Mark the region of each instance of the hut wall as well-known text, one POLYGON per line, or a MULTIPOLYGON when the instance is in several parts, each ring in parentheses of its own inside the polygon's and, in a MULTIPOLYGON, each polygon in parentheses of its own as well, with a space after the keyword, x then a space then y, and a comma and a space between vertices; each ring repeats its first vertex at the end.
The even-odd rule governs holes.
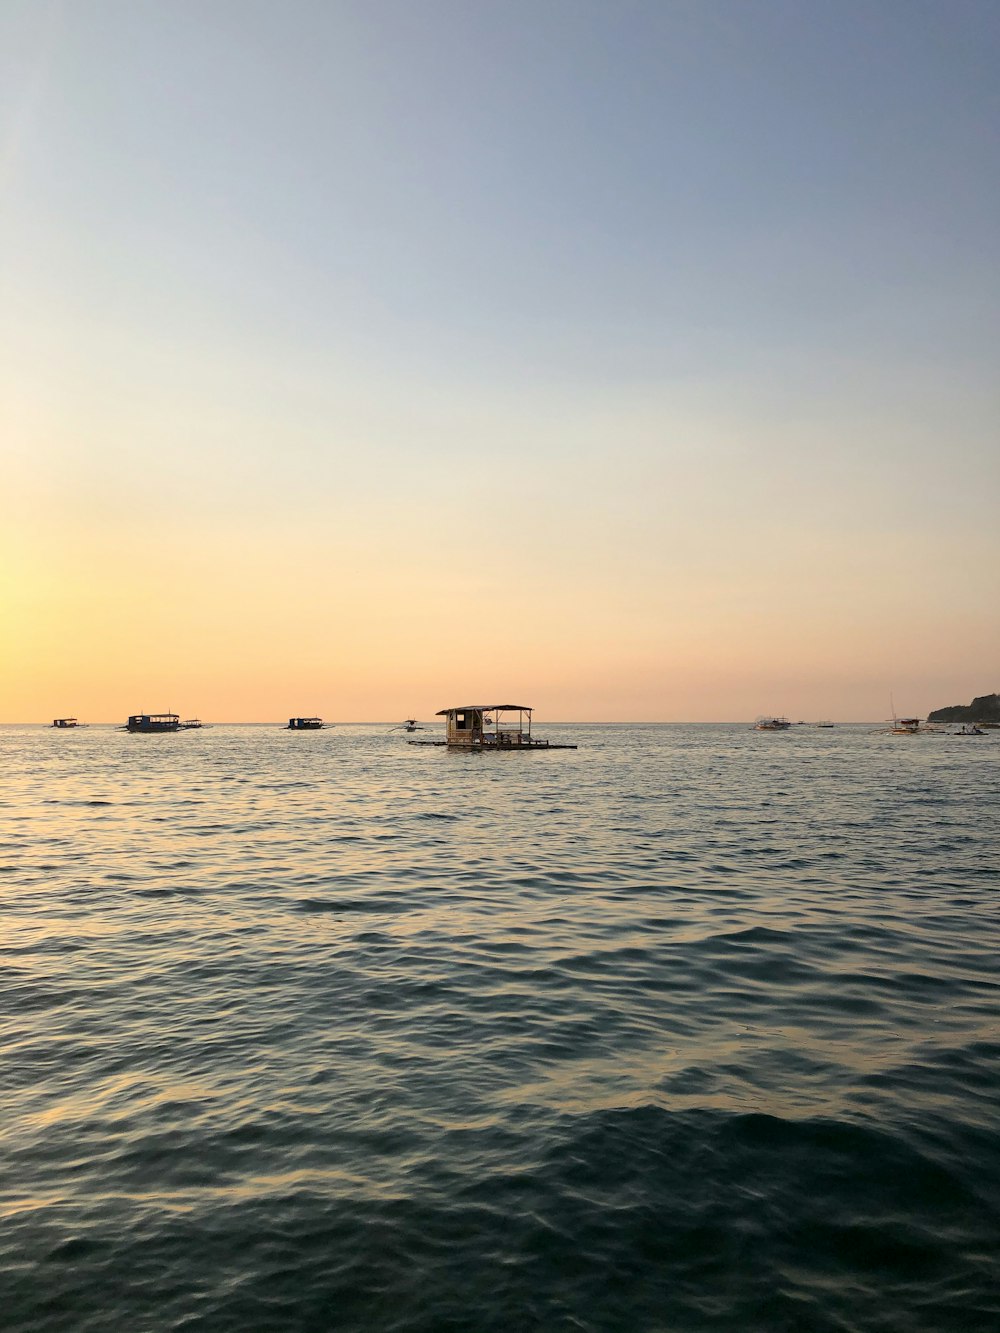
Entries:
POLYGON ((481 710, 454 710, 448 713, 447 722, 447 741, 449 745, 471 745, 481 743, 483 726, 483 714, 481 710))

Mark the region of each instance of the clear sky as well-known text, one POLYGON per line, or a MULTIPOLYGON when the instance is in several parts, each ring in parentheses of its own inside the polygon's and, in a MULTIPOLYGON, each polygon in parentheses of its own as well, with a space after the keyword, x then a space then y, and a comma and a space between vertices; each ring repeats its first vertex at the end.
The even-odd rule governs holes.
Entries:
POLYGON ((115 719, 144 707, 221 720, 266 720, 313 712, 341 720, 395 719, 482 697, 521 696, 548 720, 740 720, 768 710, 803 718, 866 719, 926 710, 1000 688, 1000 388, 1000 5, 960 0, 247 0, 0 0, 0 615, 0 720, 115 719))

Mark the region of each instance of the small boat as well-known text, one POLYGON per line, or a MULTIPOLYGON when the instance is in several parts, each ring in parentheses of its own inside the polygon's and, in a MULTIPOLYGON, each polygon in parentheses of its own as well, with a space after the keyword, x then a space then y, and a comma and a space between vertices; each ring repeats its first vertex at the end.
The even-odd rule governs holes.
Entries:
POLYGON ((325 725, 322 719, 318 717, 291 717, 288 722, 287 729, 295 731, 316 730, 323 729, 325 725))
POLYGON ((52 726, 59 729, 77 728, 80 724, 75 717, 68 717, 66 718, 59 718, 53 719, 52 726))
POLYGON ((883 730, 883 734, 912 736, 921 735, 942 735, 946 733, 932 726, 922 725, 922 719, 915 717, 900 717, 896 714, 892 691, 890 691, 889 696, 890 708, 892 715, 888 722, 887 727, 883 730))
POLYGON ((760 731, 783 731, 789 729, 792 724, 786 717, 770 716, 766 716, 762 715, 755 720, 754 729, 760 731))
POLYGON ((932 725, 925 725, 922 719, 910 717, 894 717, 889 720, 890 724, 885 729, 885 734, 912 736, 941 736, 949 734, 943 730, 932 725))
POLYGON ((541 750, 576 749, 577 745, 551 742, 531 735, 531 715, 533 710, 530 706, 508 704, 463 706, 440 710, 436 716, 447 718, 446 739, 442 741, 419 740, 408 742, 414 745, 430 745, 481 752, 520 752, 541 750))
POLYGON ((406 732, 411 733, 424 730, 424 726, 417 721, 417 719, 410 718, 390 728, 390 731, 404 730, 406 732))
POLYGON ((192 729, 203 729, 205 725, 200 719, 195 718, 182 721, 179 725, 179 729, 183 730, 192 729))
POLYGON ((170 733, 177 732, 181 727, 179 715, 172 713, 153 714, 140 714, 129 716, 125 728, 129 733, 149 734, 170 733))
POLYGON ((982 736, 986 734, 985 730, 975 723, 964 724, 959 731, 951 734, 961 736, 982 736))
POLYGON ((816 723, 817 728, 833 728, 835 724, 829 720, 821 720, 816 723))

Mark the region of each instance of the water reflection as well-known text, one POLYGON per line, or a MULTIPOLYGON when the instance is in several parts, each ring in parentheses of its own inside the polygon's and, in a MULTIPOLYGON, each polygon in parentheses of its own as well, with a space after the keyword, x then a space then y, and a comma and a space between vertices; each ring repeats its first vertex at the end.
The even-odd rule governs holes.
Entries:
MULTIPOLYGON (((697 1229, 707 1215, 721 1245, 772 1216, 757 1240, 756 1268, 810 1300, 819 1258, 802 1242, 793 1279, 779 1214, 801 1228, 872 1226, 872 1202, 853 1187, 889 1162, 927 1188, 895 1199, 907 1228, 963 1275, 970 1320, 987 1300, 988 1211, 984 1183, 999 1164, 991 1135, 1000 1049, 995 1024, 993 850, 982 812, 997 800, 999 750, 942 743, 918 753, 849 727, 763 739, 739 728, 586 729, 580 750, 533 756, 467 756, 414 748, 373 728, 339 728, 294 745, 276 729, 218 728, 155 742, 93 727, 66 740, 32 729, 0 729, 6 769, 4 883, 3 1151, 4 1264, 16 1318, 36 1329, 71 1327, 71 1316, 36 1293, 60 1289, 67 1254, 98 1318, 137 1327, 301 1327, 360 1281, 354 1327, 396 1327, 379 1294, 399 1288, 394 1254, 425 1264, 428 1327, 447 1327, 461 1266, 493 1276, 467 1295, 476 1327, 536 1299, 540 1326, 572 1316, 580 1327, 632 1326, 643 1314, 598 1290, 583 1304, 559 1292, 573 1253, 556 1240, 552 1267, 531 1259, 539 1217, 559 1235, 574 1226, 597 1271, 627 1264, 651 1218, 675 1218, 677 1247, 656 1260, 677 1299, 674 1326, 698 1326, 697 1229), (171 1311, 151 1318, 136 1287, 108 1296, 110 1265, 163 1278, 180 1264, 171 1311), (260 1285, 262 1252, 295 1278, 277 1318, 260 1285), (253 1301, 227 1307, 213 1285, 223 1269, 253 1301), (936 1231, 934 1199, 962 1197, 961 1218, 936 1231), (30 1260, 46 1277, 30 1290, 12 1277, 30 1260), (323 1263, 310 1260, 306 1234, 323 1234, 323 1263), (459 1269, 427 1257, 434 1244, 455 1255, 459 1269), (742 1181, 748 1195, 718 1193, 721 1181, 742 1181)), ((933 1295, 898 1252, 883 1277, 898 1308, 916 1310, 933 1295)), ((843 1320, 864 1314, 865 1259, 838 1249, 843 1320)), ((719 1318, 739 1326, 748 1273, 719 1318)))

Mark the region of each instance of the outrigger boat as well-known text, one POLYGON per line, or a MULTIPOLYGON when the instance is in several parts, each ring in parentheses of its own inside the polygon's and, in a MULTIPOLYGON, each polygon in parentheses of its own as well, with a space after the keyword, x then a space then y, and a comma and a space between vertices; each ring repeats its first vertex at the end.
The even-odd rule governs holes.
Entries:
POLYGON ((891 734, 900 735, 914 735, 921 734, 921 719, 917 718, 892 718, 891 734))
POLYGON ((922 725, 922 719, 915 717, 900 717, 896 715, 892 691, 889 692, 890 709, 893 716, 887 720, 889 725, 883 729, 881 734, 902 735, 908 736, 939 735, 948 734, 932 726, 922 725))
POLYGON ((53 719, 52 726, 59 729, 77 728, 80 724, 75 717, 69 717, 67 718, 59 718, 53 719))
POLYGON ((922 719, 914 717, 894 717, 888 720, 889 725, 882 730, 881 734, 905 736, 923 736, 932 735, 941 736, 949 734, 937 727, 925 725, 922 719))
POLYGON ((291 717, 288 722, 286 729, 296 731, 324 729, 322 728, 326 725, 320 717, 291 717))
POLYGON ((769 716, 760 716, 755 720, 754 729, 760 731, 782 731, 790 728, 791 724, 789 720, 785 717, 769 716))
POLYGON ((131 733, 149 734, 168 733, 176 732, 181 729, 180 716, 173 713, 165 713, 157 715, 143 714, 133 715, 129 717, 124 729, 131 733))
POLYGON ((531 716, 533 709, 528 706, 507 704, 503 705, 470 705, 440 710, 436 715, 447 719, 446 739, 442 741, 414 740, 408 743, 415 745, 431 745, 473 751, 526 751, 568 749, 576 749, 577 745, 551 742, 531 735, 531 716))

